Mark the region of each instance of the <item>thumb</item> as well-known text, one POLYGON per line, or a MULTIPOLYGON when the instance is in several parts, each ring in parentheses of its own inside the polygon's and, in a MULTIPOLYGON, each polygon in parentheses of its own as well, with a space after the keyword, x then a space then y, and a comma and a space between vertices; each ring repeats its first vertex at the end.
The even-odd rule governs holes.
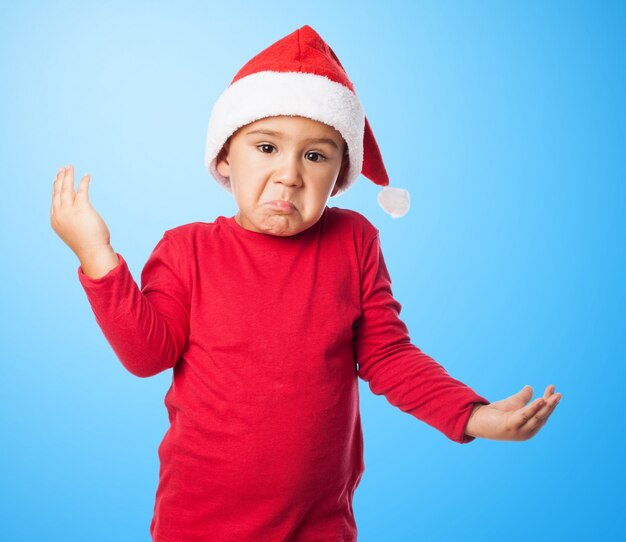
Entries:
POLYGON ((520 391, 513 395, 518 398, 518 399, 523 401, 524 403, 525 404, 529 402, 533 395, 533 388, 529 385, 525 385, 520 391))
POLYGON ((505 399, 491 404, 494 406, 506 411, 516 410, 521 408, 529 402, 533 394, 532 386, 526 385, 521 390, 505 399))

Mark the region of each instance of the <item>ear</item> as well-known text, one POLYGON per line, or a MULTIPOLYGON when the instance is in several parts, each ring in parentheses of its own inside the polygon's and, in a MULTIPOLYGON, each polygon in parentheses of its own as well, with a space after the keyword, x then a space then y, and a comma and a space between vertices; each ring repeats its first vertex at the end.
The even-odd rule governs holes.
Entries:
POLYGON ((218 154, 216 158, 216 169, 223 177, 230 178, 230 166, 228 160, 228 140, 222 148, 218 154))

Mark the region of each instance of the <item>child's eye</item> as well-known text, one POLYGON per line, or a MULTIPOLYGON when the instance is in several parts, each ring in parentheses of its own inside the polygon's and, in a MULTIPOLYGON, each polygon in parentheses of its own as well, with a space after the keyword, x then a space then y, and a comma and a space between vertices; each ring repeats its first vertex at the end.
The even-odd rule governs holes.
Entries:
MULTIPOLYGON (((318 152, 311 151, 306 153, 306 155, 311 161, 316 162, 320 162, 326 159, 326 157, 318 152)), ((262 153, 266 154, 270 154, 275 149, 274 145, 270 144, 260 144, 256 146, 262 153)))
POLYGON ((311 161, 315 162, 319 162, 325 159, 325 158, 322 154, 315 152, 309 152, 308 151, 307 156, 312 156, 319 157, 319 159, 314 159, 311 161))
MULTIPOLYGON (((267 148, 274 149, 274 146, 270 144, 261 144, 256 147, 258 148, 264 153, 269 153, 265 151, 267 148)), ((271 150, 268 152, 271 153, 271 150)))

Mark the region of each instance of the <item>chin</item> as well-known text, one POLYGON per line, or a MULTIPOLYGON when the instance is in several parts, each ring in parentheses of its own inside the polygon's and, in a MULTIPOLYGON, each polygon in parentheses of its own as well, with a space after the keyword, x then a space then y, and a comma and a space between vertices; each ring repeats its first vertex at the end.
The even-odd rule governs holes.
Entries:
POLYGON ((265 233, 277 236, 292 236, 297 234, 306 229, 300 224, 285 215, 273 215, 267 219, 263 225, 259 228, 265 233))
POLYGON ((271 235, 285 237, 297 235, 307 228, 292 228, 288 227, 284 228, 276 227, 272 227, 274 228, 270 228, 265 232, 271 235))

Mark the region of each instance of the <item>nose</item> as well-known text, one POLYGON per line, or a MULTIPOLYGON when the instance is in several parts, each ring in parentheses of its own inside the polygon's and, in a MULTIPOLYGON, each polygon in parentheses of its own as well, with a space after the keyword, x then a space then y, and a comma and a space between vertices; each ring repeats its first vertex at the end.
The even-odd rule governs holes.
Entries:
POLYGON ((279 182, 287 186, 300 186, 302 182, 301 166, 299 153, 285 153, 277 165, 277 167, 274 178, 275 182, 279 182))

